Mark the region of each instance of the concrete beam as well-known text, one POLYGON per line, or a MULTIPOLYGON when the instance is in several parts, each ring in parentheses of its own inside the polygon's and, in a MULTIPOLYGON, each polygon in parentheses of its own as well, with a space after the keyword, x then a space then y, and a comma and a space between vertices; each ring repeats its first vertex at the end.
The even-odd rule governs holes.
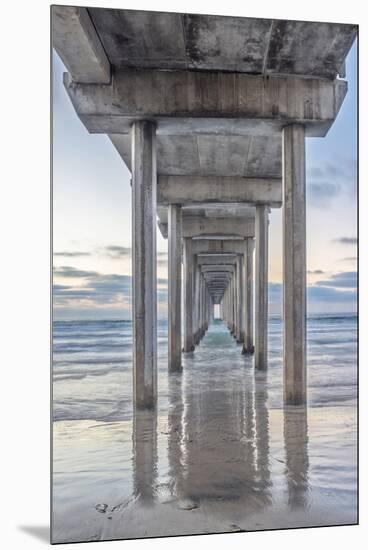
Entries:
POLYGON ((174 203, 179 203, 183 205, 199 203, 234 203, 267 204, 273 207, 279 207, 282 203, 282 192, 281 179, 275 178, 262 179, 258 178, 229 177, 173 176, 160 176, 158 180, 157 198, 158 204, 163 205, 174 203))
POLYGON ((235 134, 233 120, 238 118, 238 126, 243 136, 248 128, 248 135, 254 134, 254 128, 260 121, 264 135, 277 135, 285 124, 300 123, 305 125, 309 136, 324 136, 337 115, 347 91, 346 81, 293 77, 265 77, 236 73, 216 72, 140 70, 126 68, 113 74, 111 85, 76 84, 67 73, 64 77, 65 87, 77 113, 90 132, 116 134, 128 132, 133 121, 144 118, 155 120, 159 130, 169 135, 178 135, 183 119, 190 119, 191 133, 214 133, 235 134), (222 127, 219 133, 219 119, 222 119, 222 127))
POLYGON ((210 218, 206 219, 196 216, 189 216, 187 217, 183 217, 183 237, 196 237, 208 235, 229 236, 249 237, 254 236, 255 227, 254 224, 254 219, 236 220, 229 218, 210 218))
POLYGON ((53 5, 51 8, 51 14, 52 44, 67 68, 69 72, 69 82, 84 84, 110 84, 111 72, 110 64, 100 40, 86 8, 78 7, 53 5))
POLYGON ((219 265, 213 264, 215 265, 202 265, 200 270, 204 273, 233 273, 234 271, 234 266, 228 265, 219 265))
MULTIPOLYGON (((193 254, 211 254, 215 255, 220 254, 220 255, 235 254, 243 254, 245 245, 244 239, 238 240, 223 240, 219 239, 215 240, 205 239, 200 239, 196 240, 193 240, 192 246, 192 250, 193 254)), ((218 256, 215 257, 218 259, 218 256)))
POLYGON ((197 258, 197 262, 199 266, 213 266, 217 265, 222 267, 225 266, 233 267, 235 263, 236 259, 236 254, 220 254, 216 255, 206 254, 199 254, 197 258))
MULTIPOLYGON (((214 237, 217 239, 221 239, 226 237, 231 238, 240 238, 253 237, 255 230, 254 219, 248 219, 239 220, 228 218, 202 218, 199 216, 183 216, 182 223, 182 236, 185 237, 195 238, 202 237, 214 237)), ((167 238, 168 234, 168 227, 167 223, 158 222, 159 228, 164 238, 167 238)))

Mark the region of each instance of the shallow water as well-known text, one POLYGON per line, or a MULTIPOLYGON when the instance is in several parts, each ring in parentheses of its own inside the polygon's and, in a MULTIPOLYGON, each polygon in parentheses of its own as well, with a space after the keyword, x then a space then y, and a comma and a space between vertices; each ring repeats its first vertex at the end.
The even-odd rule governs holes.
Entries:
POLYGON ((167 323, 159 322, 159 390, 157 414, 140 414, 132 419, 131 324, 127 322, 56 322, 54 333, 54 488, 53 541, 59 542, 276 528, 354 523, 356 519, 356 316, 334 316, 311 317, 308 323, 308 408, 282 409, 281 323, 279 318, 271 317, 269 343, 270 357, 268 373, 255 373, 252 358, 241 356, 240 349, 221 322, 215 321, 194 353, 184 356, 182 373, 167 376, 167 323))

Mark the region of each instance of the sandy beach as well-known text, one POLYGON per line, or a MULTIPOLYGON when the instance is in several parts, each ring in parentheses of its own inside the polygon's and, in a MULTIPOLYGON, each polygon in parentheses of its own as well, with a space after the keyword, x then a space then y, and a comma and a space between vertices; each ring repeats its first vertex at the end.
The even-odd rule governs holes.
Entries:
POLYGON ((268 373, 255 373, 250 359, 240 355, 240 349, 221 322, 215 322, 194 354, 185 356, 183 373, 167 376, 163 369, 166 357, 162 356, 161 377, 159 400, 160 406, 157 413, 143 413, 123 420, 67 419, 54 422, 54 472, 53 543, 64 542, 256 530, 356 523, 357 519, 356 474, 356 409, 353 399, 341 399, 341 388, 337 387, 334 400, 317 407, 283 409, 275 395, 279 358, 276 351, 268 373), (223 352, 216 354, 216 346, 223 352))

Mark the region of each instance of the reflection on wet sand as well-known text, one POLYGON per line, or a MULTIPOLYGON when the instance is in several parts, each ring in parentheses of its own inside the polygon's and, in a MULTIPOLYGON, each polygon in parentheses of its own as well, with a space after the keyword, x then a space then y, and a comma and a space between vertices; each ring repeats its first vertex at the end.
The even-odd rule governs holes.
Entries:
POLYGON ((204 385, 192 383, 197 373, 188 371, 184 375, 182 380, 176 375, 170 379, 169 389, 168 436, 168 451, 170 483, 181 508, 194 509, 209 503, 217 502, 223 505, 245 500, 242 505, 254 511, 268 505, 271 501, 271 488, 269 462, 269 428, 267 402, 267 389, 262 378, 260 382, 249 365, 241 385, 235 379, 229 384, 214 385, 210 393, 204 385), (260 383, 263 389, 256 388, 260 383))
POLYGON ((157 415, 155 411, 140 411, 135 413, 133 423, 133 478, 134 496, 139 498, 142 503, 148 505, 154 502, 155 489, 157 481, 157 415))
MULTIPOLYGON (((226 507, 233 512, 237 508, 239 518, 251 514, 258 513, 274 503, 270 461, 270 434, 268 400, 267 373, 255 372, 250 364, 245 363, 242 379, 234 378, 221 384, 215 384, 214 376, 221 376, 221 372, 212 371, 213 387, 211 392, 198 378, 198 371, 187 369, 185 373, 174 373, 169 377, 168 386, 169 403, 167 421, 168 489, 171 496, 170 502, 176 502, 177 508, 182 510, 211 509, 211 515, 227 515, 226 507)), ((284 475, 288 496, 288 504, 291 509, 307 509, 309 504, 308 455, 308 438, 307 411, 303 408, 286 408, 283 415, 285 464, 284 475)), ((157 419, 154 412, 138 413, 134 420, 133 450, 134 474, 134 491, 143 504, 153 504, 157 491, 157 419)), ((237 524, 229 523, 228 530, 241 529, 237 524)))
MULTIPOLYGON (((196 511, 202 513, 221 524, 224 531, 245 530, 251 517, 261 517, 268 508, 272 515, 283 500, 291 511, 308 510, 310 500, 307 409, 291 407, 273 413, 282 438, 278 446, 270 442, 270 411, 268 401, 269 373, 255 371, 251 359, 245 358, 241 369, 233 369, 232 362, 211 364, 201 362, 199 352, 196 357, 188 358, 183 372, 168 375, 168 398, 167 429, 163 432, 166 436, 168 466, 166 484, 158 484, 157 421, 154 412, 136 414, 134 422, 134 491, 143 503, 148 504, 170 502, 177 510, 196 511), (162 498, 162 485, 166 487, 166 500, 162 498), (278 469, 277 488, 272 484, 278 469), (281 495, 287 489, 286 501, 281 495)), ((230 341, 216 342, 225 345, 230 341)))
MULTIPOLYGON (((204 385, 193 383, 196 372, 174 373, 169 379, 169 398, 167 440, 169 488, 172 500, 177 502, 178 509, 191 510, 210 505, 214 514, 225 512, 226 503, 233 507, 237 502, 242 514, 259 512, 273 503, 270 461, 270 446, 267 373, 255 373, 251 365, 245 365, 243 380, 233 379, 230 383, 214 386, 210 393, 204 385), (223 506, 216 511, 216 503, 223 506)), ((288 503, 291 508, 307 508, 309 496, 308 477, 308 433, 306 408, 288 409, 284 411, 285 484, 288 492, 288 503)), ((152 505, 157 494, 157 418, 155 412, 140 412, 134 417, 133 448, 134 496, 138 496, 142 503, 152 505)))
POLYGON ((307 411, 306 407, 285 407, 284 412, 284 438, 286 458, 286 466, 285 475, 287 480, 288 492, 288 504, 292 509, 299 508, 307 509, 309 506, 310 491, 308 473, 309 468, 308 445, 308 434, 307 411))

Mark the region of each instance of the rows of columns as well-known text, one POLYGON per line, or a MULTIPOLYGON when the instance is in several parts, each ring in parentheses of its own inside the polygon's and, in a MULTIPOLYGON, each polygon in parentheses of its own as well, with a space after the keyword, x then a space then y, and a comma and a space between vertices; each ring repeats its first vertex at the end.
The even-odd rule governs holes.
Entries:
MULTIPOLYGON (((221 314, 237 341, 243 344, 243 353, 254 353, 255 368, 261 370, 267 369, 268 343, 268 223, 269 207, 264 204, 256 205, 255 234, 255 279, 253 283, 253 239, 244 239, 245 245, 244 254, 237 256, 232 274, 212 284, 212 293, 193 253, 191 236, 182 238, 182 210, 180 204, 170 204, 169 212, 169 370, 173 371, 181 369, 181 351, 192 352, 204 334, 213 315, 213 293, 221 305, 221 314), (182 258, 184 279, 183 284, 184 309, 183 344, 181 326, 182 258), (254 323, 254 341, 253 336, 253 285, 255 281, 254 323)), ((157 395, 156 260, 156 131, 154 122, 140 121, 134 123, 132 130, 133 261, 133 347, 134 369, 134 401, 137 408, 155 407, 157 395)), ((296 124, 283 128, 283 255, 284 277, 283 307, 284 351, 284 400, 286 404, 304 404, 306 400, 306 303, 305 295, 306 277, 305 182, 305 135, 303 126, 296 124)))

